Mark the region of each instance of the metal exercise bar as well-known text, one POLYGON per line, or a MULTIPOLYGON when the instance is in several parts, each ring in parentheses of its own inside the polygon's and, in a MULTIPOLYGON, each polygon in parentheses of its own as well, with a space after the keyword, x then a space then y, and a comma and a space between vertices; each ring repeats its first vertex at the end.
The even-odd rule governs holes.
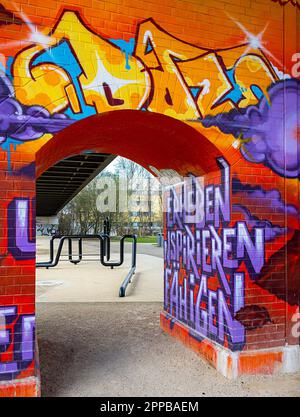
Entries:
MULTIPOLYGON (((135 274, 136 269, 136 265, 137 245, 137 236, 135 235, 127 235, 124 240, 126 239, 127 238, 131 238, 132 240, 132 253, 131 268, 129 272, 122 283, 119 290, 119 297, 125 297, 128 284, 131 283, 133 275, 135 274)), ((123 247, 124 245, 124 241, 123 242, 123 247)))
MULTIPOLYGON (((119 242, 120 244, 120 260, 116 262, 109 262, 105 261, 104 256, 104 243, 105 245, 104 238, 101 242, 102 247, 101 254, 101 261, 102 265, 109 267, 112 269, 115 267, 121 266, 123 264, 124 260, 124 244, 126 239, 131 239, 133 240, 132 245, 132 251, 133 255, 135 252, 135 263, 136 261, 136 250, 137 236, 133 234, 128 234, 122 236, 119 242)), ((109 236, 104 234, 101 236, 108 238, 109 238, 109 236)))
POLYGON ((52 236, 50 242, 50 261, 49 259, 48 263, 52 264, 54 259, 54 240, 59 238, 59 239, 63 236, 59 236, 55 235, 56 236, 52 236))
MULTIPOLYGON (((103 249, 101 252, 101 261, 102 265, 109 267, 112 269, 119 266, 123 264, 124 260, 124 245, 126 239, 132 239, 132 250, 131 269, 122 283, 119 290, 119 297, 125 297, 126 291, 128 285, 131 281, 136 269, 136 265, 137 243, 137 236, 133 234, 128 234, 123 236, 120 240, 120 260, 116 262, 109 262, 105 261, 103 254, 103 249)), ((104 241, 101 241, 101 245, 104 246, 104 241)))
MULTIPOLYGON (((104 219, 103 224, 103 236, 108 236, 108 239, 106 239, 106 243, 104 246, 104 252, 102 253, 106 254, 106 252, 110 253, 110 238, 109 240, 111 229, 111 224, 108 216, 104 219)), ((109 256, 108 259, 109 261, 109 256)))
POLYGON ((36 263, 36 267, 38 268, 41 267, 50 268, 57 266, 58 262, 59 262, 64 242, 67 238, 66 236, 61 236, 63 237, 60 237, 59 245, 57 251, 55 259, 54 258, 54 239, 50 241, 50 260, 47 262, 42 262, 36 263))
POLYGON ((56 235, 51 238, 50 243, 50 260, 47 262, 42 262, 36 263, 36 267, 41 268, 52 268, 58 265, 62 252, 63 246, 65 241, 68 241, 68 260, 72 263, 76 265, 82 261, 83 257, 83 247, 82 243, 83 239, 98 239, 100 243, 100 261, 103 266, 113 268, 123 265, 124 259, 124 248, 126 239, 132 239, 132 248, 131 267, 127 275, 121 285, 119 291, 119 297, 125 297, 127 286, 131 282, 136 269, 137 243, 137 236, 128 234, 123 236, 120 240, 120 256, 119 261, 114 262, 110 261, 110 236, 106 234, 102 234, 100 235, 66 235, 60 236, 56 235), (76 259, 73 258, 73 240, 78 240, 78 254, 76 259), (54 239, 60 239, 56 255, 54 260, 54 239))
POLYGON ((56 267, 60 260, 63 247, 65 241, 68 240, 68 260, 75 265, 82 261, 83 257, 82 242, 83 239, 87 240, 90 239, 97 239, 101 242, 103 241, 106 243, 103 245, 99 244, 99 255, 101 259, 101 249, 103 248, 105 257, 109 262, 110 256, 110 241, 109 237, 100 235, 56 235, 51 238, 50 243, 50 260, 47 262, 40 262, 36 263, 36 267, 49 268, 56 267), (74 260, 73 257, 73 249, 72 240, 74 239, 78 241, 78 258, 74 260), (56 255, 54 260, 54 239, 60 239, 56 255))
POLYGON ((75 261, 73 258, 73 239, 69 238, 68 241, 68 258, 70 262, 76 265, 77 264, 81 261, 83 256, 82 253, 82 239, 80 236, 78 239, 78 257, 75 261))

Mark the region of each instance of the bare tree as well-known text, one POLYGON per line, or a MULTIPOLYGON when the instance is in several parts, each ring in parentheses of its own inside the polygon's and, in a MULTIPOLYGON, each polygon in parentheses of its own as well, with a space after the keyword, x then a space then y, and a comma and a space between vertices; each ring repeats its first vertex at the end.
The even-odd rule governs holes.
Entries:
POLYGON ((77 233, 86 234, 97 234, 103 232, 103 220, 108 216, 110 220, 112 230, 115 234, 120 235, 132 232, 137 232, 141 235, 151 233, 153 223, 161 224, 162 220, 160 197, 159 193, 155 200, 151 194, 151 182, 154 178, 146 169, 135 163, 125 158, 118 157, 114 172, 104 170, 93 180, 70 202, 66 206, 59 214, 59 232, 63 234, 77 233), (99 195, 99 190, 96 182, 104 176, 108 176, 115 181, 117 194, 116 197, 116 210, 112 212, 102 212, 97 209, 97 199, 99 195), (119 187, 122 175, 128 181, 127 196, 127 200, 135 202, 135 210, 121 211, 119 205, 119 187), (148 208, 145 210, 144 198, 148 199, 148 208))

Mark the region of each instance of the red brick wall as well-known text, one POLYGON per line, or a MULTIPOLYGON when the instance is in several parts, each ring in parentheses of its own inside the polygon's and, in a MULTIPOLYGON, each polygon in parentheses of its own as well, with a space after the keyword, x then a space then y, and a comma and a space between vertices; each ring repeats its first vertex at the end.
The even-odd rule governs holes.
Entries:
MULTIPOLYGON (((183 323, 193 341, 202 341, 204 336, 217 345, 241 352, 299 344, 299 336, 295 330, 299 300, 299 117, 297 112, 299 95, 299 26, 299 8, 296 1, 284 2, 265 0, 215 0, 158 0, 32 0, 11 2, 3 0, 0 12, 1 44, 0 137, 1 216, 0 243, 1 306, 3 319, 1 329, 0 380, 16 381, 34 375, 33 345, 34 341, 34 237, 35 219, 34 194, 36 152, 44 146, 38 166, 39 173, 60 157, 90 149, 118 153, 132 158, 146 167, 153 166, 158 170, 173 169, 183 176, 190 174, 203 177, 205 187, 213 184, 224 192, 223 170, 216 165, 216 157, 224 158, 230 168, 230 214, 215 229, 220 238, 226 228, 237 228, 237 221, 242 221, 253 240, 256 230, 264 229, 263 265, 254 272, 247 256, 238 259, 238 267, 228 270, 222 279, 219 270, 207 272, 203 295, 197 306, 204 319, 198 323, 194 317, 183 317, 176 308, 180 303, 179 294, 185 279, 189 292, 193 270, 183 263, 183 252, 179 256, 179 268, 166 258, 164 267, 178 270, 178 282, 174 284, 174 271, 168 276, 165 309, 171 327, 183 323), (119 111, 140 110, 148 115, 130 123, 119 111), (94 117, 108 131, 105 142, 98 134, 94 117), (234 273, 240 274, 243 284, 239 293, 235 292, 234 273), (189 130, 178 133, 181 128, 168 126, 177 119, 189 130), (243 336, 239 342, 233 343, 231 338, 234 331, 243 336), (159 113, 164 116, 159 123, 151 117, 151 113, 159 113), (212 330, 201 334, 199 323, 212 330), (293 78, 283 82, 283 73, 293 78), (89 136, 79 136, 82 131, 90 132, 89 136), (218 310, 225 320, 221 326, 218 310), (100 115, 110 111, 109 119, 100 115), (108 120, 115 129, 111 134, 108 120), (162 142, 169 135, 168 143, 162 142)), ((182 236, 196 235, 198 225, 175 224, 172 231, 182 229, 182 236)), ((201 282, 197 276, 192 296, 196 306, 201 282)), ((204 269, 199 263, 196 268, 200 278, 204 269)), ((201 249, 195 247, 194 259, 201 249)), ((211 246, 206 257, 210 263, 211 246)))

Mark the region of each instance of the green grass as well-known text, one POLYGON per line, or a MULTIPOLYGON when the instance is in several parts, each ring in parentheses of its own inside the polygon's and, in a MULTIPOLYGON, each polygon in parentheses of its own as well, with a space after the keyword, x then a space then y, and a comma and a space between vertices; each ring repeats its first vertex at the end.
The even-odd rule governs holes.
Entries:
POLYGON ((146 236, 144 237, 138 237, 137 240, 138 243, 156 243, 157 239, 156 236, 146 236))
MULTIPOLYGON (((138 243, 150 243, 154 244, 158 241, 157 240, 156 236, 140 236, 142 237, 138 237, 137 240, 138 243)), ((120 239, 120 237, 117 237, 113 236, 112 238, 111 236, 111 241, 119 241, 120 239)))

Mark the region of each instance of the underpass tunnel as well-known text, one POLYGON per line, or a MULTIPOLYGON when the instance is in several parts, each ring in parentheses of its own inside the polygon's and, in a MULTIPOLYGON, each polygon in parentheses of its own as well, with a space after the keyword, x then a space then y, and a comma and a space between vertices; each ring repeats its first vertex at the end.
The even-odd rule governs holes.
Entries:
MULTIPOLYGON (((199 155, 206 147, 217 155, 218 151, 204 138, 200 151, 197 133, 190 127, 167 117, 154 114, 150 115, 132 111, 120 111, 83 120, 74 128, 70 127, 63 135, 57 135, 38 152, 36 160, 37 173, 36 192, 36 211, 38 228, 41 234, 58 232, 55 226, 55 216, 84 186, 101 172, 120 154, 140 164, 157 177, 168 172, 182 177, 188 174, 205 171, 217 168, 214 158, 203 158, 203 167, 199 155), (193 148, 195 159, 187 161, 187 155, 193 148), (82 135, 89 130, 89 134, 82 142, 82 135), (142 147, 140 141, 141 135, 144 139, 142 147)), ((132 324, 141 309, 144 321, 156 312, 155 321, 159 319, 159 313, 163 307, 164 283, 164 271, 163 248, 151 243, 137 243, 137 266, 135 275, 126 292, 126 297, 120 299, 118 289, 130 267, 131 243, 125 244, 125 262, 121 267, 113 269, 103 267, 95 255, 99 252, 99 241, 83 241, 83 260, 77 265, 68 262, 67 244, 63 248, 62 259, 55 268, 37 268, 36 273, 37 330, 38 342, 41 347, 40 360, 42 384, 42 395, 56 395, 55 382, 59 385, 62 393, 64 389, 59 377, 53 373, 60 355, 67 361, 74 355, 82 355, 81 347, 73 347, 71 353, 66 346, 64 353, 59 351, 61 347, 57 336, 57 347, 48 331, 54 326, 49 318, 46 313, 47 306, 56 305, 58 310, 64 312, 65 316, 71 318, 74 313, 73 306, 78 306, 78 310, 85 309, 88 314, 92 314, 94 303, 104 303, 111 315, 111 325, 105 337, 114 338, 119 330, 113 323, 118 320, 120 304, 131 305, 136 312, 127 318, 126 326, 137 326, 139 322, 132 324), (54 352, 60 352, 55 356, 49 352, 50 338, 54 352)), ((49 236, 37 236, 37 263, 49 260, 49 236)), ((112 242, 111 258, 119 258, 119 242, 112 242)), ((102 365, 99 363, 99 375, 91 378, 90 384, 104 383, 100 377, 102 365)), ((52 330, 52 334, 60 334, 65 325, 63 320, 59 329, 57 324, 52 330)), ((77 375, 78 371, 77 367, 70 364, 69 372, 77 375)), ((86 323, 84 331, 92 331, 93 327, 86 323)), ((103 346, 102 352, 103 358, 108 354, 103 346)), ((120 357, 115 360, 120 361, 124 353, 121 349, 120 357)), ((74 242, 74 257, 76 257, 76 242, 74 242)), ((98 362, 100 358, 94 359, 92 354, 90 360, 98 362)), ((86 367, 91 366, 85 356, 86 367)), ((153 329, 153 337, 157 334, 157 330, 153 329)), ((136 341, 140 346, 144 343, 140 340, 136 341)), ((121 315, 128 316, 126 309, 121 315)), ((54 246, 56 252, 59 239, 54 246)), ((94 329, 95 336, 99 330, 94 329)))
MULTIPOLYGON (((188 321, 187 315, 192 314, 191 319, 195 321, 190 305, 196 311, 202 293, 204 310, 214 308, 208 313, 214 316, 213 322, 201 321, 194 329, 199 332, 213 332, 217 341, 233 352, 238 349, 248 361, 247 350, 243 353, 248 341, 253 341, 253 348, 260 345, 262 340, 251 332, 267 331, 268 326, 275 326, 277 312, 270 311, 264 306, 257 306, 249 298, 245 306, 245 297, 253 286, 253 292, 265 290, 285 303, 286 298, 270 282, 264 279, 264 275, 272 265, 272 259, 262 268, 264 264, 260 243, 259 231, 248 229, 243 212, 232 208, 239 208, 241 187, 240 182, 235 179, 242 172, 251 172, 252 167, 240 168, 246 164, 241 158, 240 151, 225 143, 217 141, 218 147, 199 130, 198 125, 185 123, 160 114, 125 110, 121 110, 89 117, 70 126, 58 133, 37 152, 36 159, 36 167, 38 178, 50 167, 61 160, 90 152, 97 154, 120 155, 138 163, 158 177, 162 176, 167 172, 174 172, 182 179, 201 180, 199 199, 196 184, 192 186, 193 199, 202 211, 203 218, 190 226, 185 224, 186 215, 175 212, 175 203, 184 197, 185 185, 179 185, 178 191, 167 191, 163 198, 167 203, 167 211, 164 215, 164 267, 162 272, 160 289, 164 294, 164 303, 159 325, 168 333, 193 346, 195 337, 193 331, 188 330, 188 339, 184 337, 186 329, 182 323, 188 321), (231 296, 225 299, 218 288, 215 294, 215 306, 206 300, 201 288, 207 288, 207 275, 203 274, 195 280, 195 287, 189 287, 192 292, 191 301, 187 302, 187 295, 181 295, 185 285, 185 270, 193 271, 197 277, 198 272, 193 263, 195 254, 202 250, 213 251, 211 261, 215 269, 223 278, 215 276, 211 282, 212 288, 224 287, 226 293, 231 296), (231 285, 227 282, 220 266, 225 260, 213 259, 220 254, 222 244, 212 228, 220 228, 220 223, 225 227, 235 227, 234 232, 242 251, 232 253, 231 257, 242 256, 245 261, 241 266, 240 272, 236 272, 230 279, 231 285), (209 233, 212 244, 211 249, 205 249, 205 234, 209 233), (257 273, 262 269, 259 280, 252 284, 252 273, 257 273), (256 234, 256 250, 250 242, 252 233, 256 234), (223 319, 218 319, 216 313, 225 315, 223 319), (89 136, 84 136, 88 130, 89 136)), ((230 377, 237 367, 228 361, 220 370, 225 376, 230 377)), ((297 304, 289 299, 290 306, 288 312, 286 336, 297 304)), ((269 369, 276 365, 277 356, 272 353, 268 360, 269 369)), ((195 346, 197 351, 206 350, 206 344, 199 340, 195 346)), ((213 366, 219 367, 216 353, 210 360, 213 366)), ((274 247, 266 240, 266 255, 274 247)), ((227 264, 233 266, 237 261, 228 260, 227 264)), ((294 343, 299 343, 299 338, 289 338, 294 343)), ((211 269, 209 264, 205 267, 208 274, 211 269)), ((285 286, 282 274, 280 285, 285 286)), ((203 257, 199 264, 207 262, 203 257)), ((259 362, 258 368, 265 365, 259 362)), ((144 281, 137 280, 137 285, 144 281)), ((211 346, 212 352, 217 348, 211 346)))
MULTIPOLYGON (((221 153, 212 143, 193 128, 182 122, 160 114, 135 111, 131 110, 121 110, 102 114, 99 114, 77 122, 57 134, 38 151, 36 157, 37 187, 37 217, 41 233, 43 229, 42 222, 51 229, 50 221, 55 222, 55 218, 51 217, 57 215, 58 211, 95 176, 101 171, 118 155, 125 157, 141 165, 153 175, 158 178, 168 173, 182 178, 188 175, 202 175, 209 172, 218 175, 219 168, 216 158, 221 153)), ((159 288, 163 286, 163 274, 161 274, 161 281, 159 288)))
MULTIPOLYGON (((124 215, 101 211, 98 201, 102 202, 107 193, 114 199, 115 210, 119 210, 115 201, 121 199, 120 190, 116 190, 116 186, 105 194, 101 194, 97 175, 104 174, 101 178, 108 178, 105 170, 112 161, 116 161, 116 155, 94 153, 90 151, 63 159, 45 171, 37 180, 36 188, 37 274, 37 302, 67 302, 118 301, 120 286, 131 267, 131 258, 133 254, 133 241, 128 237, 124 242, 124 263, 114 269, 101 265, 101 241, 96 236, 105 233, 104 223, 108 218, 110 231, 110 257, 106 254, 106 262, 115 263, 121 259, 120 239, 123 235, 142 232, 138 239, 144 244, 137 243, 137 268, 132 285, 128 289, 126 295, 134 295, 133 300, 150 301, 163 301, 163 250, 161 242, 157 245, 157 238, 154 233, 162 233, 162 204, 157 204, 161 199, 151 194, 151 181, 156 181, 156 191, 160 181, 141 171, 141 167, 131 161, 125 160, 135 172, 144 174, 144 179, 136 177, 130 180, 141 180, 148 188, 145 197, 149 200, 138 219, 134 209, 139 210, 138 202, 131 209, 128 200, 124 215), (67 204, 88 184, 92 185, 93 195, 83 193, 81 199, 89 198, 79 211, 67 204), (63 244, 61 255, 55 268, 49 267, 40 267, 40 263, 48 264, 51 252, 50 244, 53 239, 53 252, 51 264, 56 258, 61 240, 58 236, 74 235, 71 242, 67 239, 63 244), (59 213, 65 206, 69 207, 66 214, 71 220, 70 231, 59 225, 59 213), (90 216, 87 231, 83 227, 80 218, 90 216), (92 217, 95 212, 99 213, 96 218, 92 217), (69 248, 71 243, 72 256, 69 248)), ((128 188, 133 184, 127 184, 128 188)))
MULTIPOLYGON (((0 63, 0 276, 0 343, 0 396, 40 396, 39 337, 42 371, 54 369, 60 382, 53 391, 67 393, 78 391, 81 387, 69 381, 91 381, 85 394, 96 393, 91 382, 113 370, 108 381, 119 381, 126 387, 126 376, 137 369, 138 388, 143 389, 141 373, 149 374, 149 384, 158 391, 156 381, 176 380, 179 372, 190 386, 200 387, 192 368, 194 358, 169 341, 169 335, 177 339, 229 379, 250 375, 300 372, 299 331, 300 247, 299 198, 299 111, 298 2, 261 0, 256 5, 239 2, 231 7, 227 0, 191 0, 184 2, 140 0, 129 6, 122 0, 106 1, 36 0, 27 2, 2 0, 0 7, 1 44, 0 63), (163 254, 154 252, 153 245, 137 255, 138 267, 126 297, 117 297, 119 280, 135 271, 134 261, 110 270, 103 258, 96 271, 95 262, 75 262, 69 258, 70 238, 65 236, 63 254, 70 261, 36 271, 36 260, 45 264, 50 247, 44 236, 38 236, 36 257, 36 208, 39 234, 57 231, 57 214, 94 177, 106 170, 109 162, 117 156, 124 157, 140 165, 161 181, 175 176, 178 180, 173 186, 165 187, 163 195, 163 254), (153 276, 157 277, 156 294, 152 293, 153 276), (134 368, 127 359, 132 355, 136 359, 134 368), (36 300, 38 311, 36 327, 36 300)), ((100 246, 106 247, 107 238, 99 234, 100 246)), ((117 254, 116 242, 112 242, 112 260, 117 254)), ((94 252, 97 244, 84 242, 94 252)), ((126 393, 115 383, 115 393, 126 393)), ((112 195, 114 187, 110 185, 108 195, 112 195)), ((205 377, 197 362, 197 370, 205 377)))
MULTIPOLYGON (((118 155, 125 157, 141 165, 153 175, 159 178, 167 173, 177 176, 182 179, 189 175, 203 175, 207 173, 219 175, 219 167, 216 156, 220 156, 220 152, 212 143, 193 128, 182 122, 160 114, 135 111, 131 110, 121 110, 102 114, 99 114, 77 122, 57 134, 36 153, 37 193, 37 218, 39 223, 38 230, 44 231, 42 223, 51 230, 51 221, 56 222, 55 217, 59 210, 75 196, 84 186, 110 163, 118 155)), ((162 289, 163 275, 160 287, 162 289)))

